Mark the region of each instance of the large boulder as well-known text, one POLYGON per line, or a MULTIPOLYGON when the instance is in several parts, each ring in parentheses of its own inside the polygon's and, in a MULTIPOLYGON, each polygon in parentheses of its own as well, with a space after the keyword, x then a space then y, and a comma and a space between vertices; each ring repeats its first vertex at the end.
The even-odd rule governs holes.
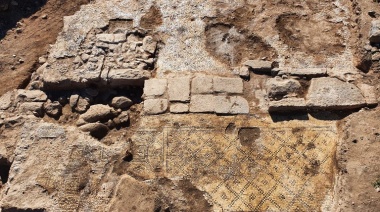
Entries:
POLYGON ((92 105, 84 114, 80 115, 79 119, 89 123, 91 123, 99 121, 105 121, 117 115, 117 112, 111 107, 107 105, 98 104, 96 105, 92 105))
POLYGON ((325 78, 315 78, 311 80, 311 84, 308 93, 306 97, 307 102, 307 106, 312 109, 338 109, 336 110, 345 109, 353 109, 362 107, 366 105, 366 101, 361 92, 355 85, 345 82, 335 78, 323 77, 325 78))

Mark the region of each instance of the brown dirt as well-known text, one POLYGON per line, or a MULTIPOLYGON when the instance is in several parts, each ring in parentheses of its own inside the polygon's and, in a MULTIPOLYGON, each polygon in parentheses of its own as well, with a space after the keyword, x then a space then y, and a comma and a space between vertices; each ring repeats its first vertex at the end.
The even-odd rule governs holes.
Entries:
MULTIPOLYGON (((30 7, 32 12, 39 8, 39 10, 33 14, 26 13, 27 17, 20 20, 22 22, 21 33, 16 33, 15 27, 7 32, 5 37, 0 42, 0 84, 2 85, 0 88, 0 95, 4 94, 7 91, 16 88, 22 88, 26 86, 29 81, 30 76, 40 65, 38 62, 38 58, 46 54, 49 48, 49 45, 54 43, 58 34, 62 30, 63 24, 63 17, 74 14, 80 7, 80 5, 89 3, 91 0, 78 0, 74 1, 58 0, 49 0, 40 8, 38 4, 30 7), (45 15, 47 15, 46 19, 41 18, 45 15), (22 64, 18 61, 22 59, 22 64)), ((11 15, 17 17, 24 17, 26 8, 19 4, 19 7, 12 7, 8 16, 11 15)), ((1 25, 2 21, 0 21, 0 28, 5 29, 1 25)))
POLYGON ((378 123, 380 119, 380 109, 375 109, 356 113, 341 121, 340 126, 341 139, 338 145, 337 156, 338 172, 338 180, 335 192, 338 198, 336 201, 336 211, 377 211, 380 207, 380 193, 376 191, 374 183, 380 179, 380 168, 379 164, 380 158, 380 131, 378 127, 378 123))
POLYGON ((140 26, 146 29, 154 29, 162 24, 162 16, 161 12, 158 8, 154 7, 151 7, 148 13, 145 14, 141 19, 140 26))

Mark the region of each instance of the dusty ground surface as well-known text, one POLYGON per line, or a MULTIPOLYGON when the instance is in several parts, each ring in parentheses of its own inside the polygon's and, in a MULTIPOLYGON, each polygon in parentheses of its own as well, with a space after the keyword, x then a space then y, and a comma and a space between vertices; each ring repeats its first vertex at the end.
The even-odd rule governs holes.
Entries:
POLYGON ((372 20, 380 19, 380 4, 365 0, 307 1, 282 0, 264 1, 242 0, 208 1, 126 0, 92 1, 37 0, 12 3, 7 11, 0 11, 0 140, 0 211, 343 211, 380 211, 379 128, 380 44, 368 43, 372 20), (317 81, 325 81, 326 86, 317 81))
POLYGON ((18 5, 11 5, 8 11, 0 12, 0 76, 1 82, 0 95, 12 89, 25 87, 29 82, 31 74, 42 64, 39 64, 39 57, 46 57, 51 44, 55 42, 56 38, 63 27, 63 17, 74 14, 80 7, 80 5, 89 3, 89 0, 68 1, 60 0, 51 0, 47 1, 43 0, 39 1, 30 0, 18 2, 18 5), (22 30, 19 33, 16 29, 22 30))

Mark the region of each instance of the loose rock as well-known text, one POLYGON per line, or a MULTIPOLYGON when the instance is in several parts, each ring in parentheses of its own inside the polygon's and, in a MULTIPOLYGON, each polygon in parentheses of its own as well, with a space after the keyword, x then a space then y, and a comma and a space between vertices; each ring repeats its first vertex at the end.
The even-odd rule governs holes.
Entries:
POLYGON ((132 99, 131 101, 130 99, 126 97, 121 96, 119 97, 114 97, 112 100, 110 105, 115 108, 118 109, 123 109, 123 110, 127 109, 131 106, 133 105, 132 99))

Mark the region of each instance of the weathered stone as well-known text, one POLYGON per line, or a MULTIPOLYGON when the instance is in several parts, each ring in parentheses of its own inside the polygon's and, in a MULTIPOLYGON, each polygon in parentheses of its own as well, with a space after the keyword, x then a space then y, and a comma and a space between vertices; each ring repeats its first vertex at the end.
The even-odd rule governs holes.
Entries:
POLYGON ((213 88, 215 92, 222 93, 223 93, 242 94, 243 92, 244 87, 243 86, 243 80, 240 78, 236 78, 218 77, 214 77, 213 80, 213 88))
POLYGON ((144 112, 149 115, 161 114, 162 113, 166 112, 168 107, 168 100, 164 99, 148 99, 144 101, 144 112))
POLYGON ((244 61, 244 65, 249 67, 256 71, 266 71, 270 72, 273 67, 273 62, 260 60, 249 60, 245 62, 244 61))
POLYGON ((372 21, 372 24, 370 32, 369 39, 371 43, 380 43, 380 20, 376 20, 372 21))
POLYGON ((173 78, 169 79, 168 84, 168 90, 169 100, 171 101, 175 101, 186 102, 190 100, 190 78, 188 77, 181 77, 177 78, 173 78))
POLYGON ((173 113, 185 113, 189 112, 189 105, 184 103, 172 103, 170 106, 170 112, 173 113))
POLYGON ((146 36, 143 40, 143 49, 148 52, 152 54, 154 53, 156 49, 157 43, 151 36, 146 36))
POLYGON ((266 81, 266 87, 268 95, 271 98, 281 98, 289 94, 296 93, 301 89, 301 85, 297 80, 293 79, 284 79, 277 77, 275 78, 271 78, 266 81))
POLYGON ((221 114, 248 114, 249 112, 249 105, 247 100, 242 97, 238 96, 215 96, 215 112, 221 114))
POLYGON ((129 119, 129 112, 127 111, 123 111, 117 118, 119 119, 120 123, 120 124, 124 124, 128 123, 129 119))
POLYGON ((118 43, 125 42, 126 40, 126 35, 124 34, 97 34, 96 37, 99 41, 107 43, 118 43))
POLYGON ((118 97, 114 97, 112 100, 110 105, 115 108, 120 109, 127 109, 131 106, 133 105, 133 101, 126 97, 122 96, 118 97))
POLYGON ((238 75, 244 78, 246 78, 250 76, 250 74, 249 67, 244 65, 244 66, 241 67, 237 69, 238 75))
POLYGON ((355 85, 341 81, 335 78, 322 77, 324 78, 315 78, 311 80, 311 84, 306 98, 307 106, 313 109, 351 109, 363 107, 366 103, 364 98, 359 89, 355 85))
POLYGON ((86 113, 83 114, 78 118, 82 119, 87 122, 94 122, 107 120, 115 116, 116 115, 116 111, 111 107, 107 105, 106 105, 96 104, 98 105, 93 105, 88 109, 86 113))
POLYGON ((283 99, 276 101, 270 101, 269 104, 269 111, 272 112, 285 112, 292 111, 305 110, 306 108, 306 101, 302 98, 283 98, 283 99))
POLYGON ((89 99, 85 98, 86 97, 79 96, 78 100, 75 107, 75 111, 80 112, 78 113, 83 113, 87 111, 87 110, 90 106, 90 104, 89 99))
POLYGON ((44 103, 44 109, 46 114, 52 117, 57 117, 61 115, 62 111, 62 105, 57 101, 51 102, 51 100, 48 100, 48 101, 44 103))
POLYGON ((327 74, 327 69, 325 68, 303 68, 293 69, 287 68, 280 71, 279 71, 278 75, 287 75, 296 76, 315 77, 326 76, 327 74))
POLYGON ((5 110, 12 106, 13 99, 14 93, 13 91, 8 91, 8 92, 1 96, 0 99, 0 110, 5 110))
POLYGON ((77 94, 73 94, 75 95, 71 95, 69 99, 69 104, 72 109, 74 109, 76 107, 79 97, 79 95, 77 94))
POLYGON ((99 139, 103 138, 108 133, 109 129, 105 124, 99 123, 89 123, 79 127, 79 129, 83 131, 84 132, 89 132, 91 136, 92 136, 99 139))
POLYGON ((43 102, 25 102, 21 104, 19 108, 20 111, 26 113, 30 112, 34 115, 38 117, 41 117, 43 114, 43 102))
POLYGON ((376 93, 376 88, 373 86, 366 84, 359 84, 358 87, 361 90, 362 94, 364 97, 367 104, 367 105, 372 106, 374 106, 378 104, 376 93))
POLYGON ((212 77, 204 76, 197 76, 192 79, 191 88, 191 93, 194 94, 204 94, 213 93, 213 79, 212 77))
POLYGON ((140 86, 144 84, 144 81, 150 77, 151 73, 148 71, 136 69, 111 69, 108 74, 106 81, 108 81, 110 85, 114 87, 119 86, 137 85, 140 86))
POLYGON ((147 98, 154 97, 158 97, 164 95, 166 91, 167 85, 167 80, 165 79, 148 79, 150 80, 145 80, 144 89, 144 97, 147 98))
POLYGON ((47 100, 47 96, 43 91, 37 90, 28 90, 18 89, 16 95, 17 101, 26 102, 44 102, 47 100))
POLYGON ((216 101, 215 96, 210 94, 205 94, 207 95, 193 95, 191 96, 190 105, 190 112, 199 113, 207 113, 214 112, 215 110, 216 101))

